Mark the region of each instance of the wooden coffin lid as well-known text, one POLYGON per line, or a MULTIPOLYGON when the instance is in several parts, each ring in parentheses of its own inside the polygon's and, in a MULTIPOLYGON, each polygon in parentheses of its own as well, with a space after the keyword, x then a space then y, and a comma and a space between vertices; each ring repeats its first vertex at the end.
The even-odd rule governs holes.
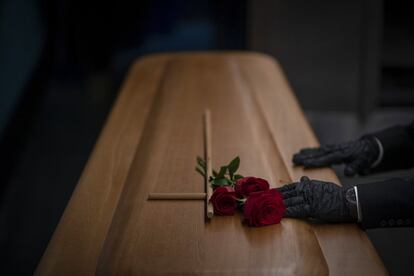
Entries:
POLYGON ((203 192, 203 179, 194 170, 196 156, 203 154, 202 110, 209 108, 212 113, 212 154, 214 168, 238 155, 242 158, 240 173, 265 178, 275 187, 297 179, 305 174, 312 178, 340 182, 330 169, 306 170, 292 167, 291 155, 302 147, 319 145, 302 112, 278 64, 271 58, 260 54, 233 52, 229 53, 200 53, 155 55, 138 60, 132 67, 105 127, 37 270, 37 275, 89 275, 98 274, 121 275, 125 274, 140 275, 168 274, 269 275, 385 275, 386 270, 365 233, 354 224, 314 225, 300 220, 284 219, 281 224, 259 228, 250 228, 241 224, 241 216, 225 217, 214 217, 210 223, 204 223, 204 201, 146 201, 149 192, 203 192))

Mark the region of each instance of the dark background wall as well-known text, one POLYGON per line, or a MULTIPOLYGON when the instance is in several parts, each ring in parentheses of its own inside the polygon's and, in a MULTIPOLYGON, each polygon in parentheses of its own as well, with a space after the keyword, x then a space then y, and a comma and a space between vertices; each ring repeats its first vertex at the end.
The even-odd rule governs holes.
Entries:
MULTIPOLYGON (((407 123, 413 118, 414 108, 414 25, 407 1, 364 0, 332 1, 323 0, 311 1, 263 0, 259 1, 201 0, 130 1, 124 0, 113 2, 69 0, 0 0, 0 221, 1 275, 30 275, 34 270, 70 197, 118 91, 129 65, 137 58, 152 53, 168 51, 229 50, 255 50, 273 55, 281 64, 321 142, 330 143, 352 139, 364 133, 398 123, 407 123)), ((374 230, 368 233, 392 275, 412 275, 414 271, 409 265, 414 251, 413 228, 400 229, 374 230)), ((337 170, 344 185, 389 177, 389 175, 377 175, 365 178, 349 179, 342 176, 340 166, 337 170)), ((411 174, 406 171, 395 174, 411 174)))
POLYGON ((364 1, 330 1, 326 0, 308 1, 270 1, 251 1, 249 11, 251 21, 250 26, 249 46, 253 49, 271 54, 277 57, 287 74, 297 95, 305 108, 316 109, 345 110, 357 111, 361 91, 361 72, 364 61, 363 56, 362 42, 366 35, 364 27, 364 1))

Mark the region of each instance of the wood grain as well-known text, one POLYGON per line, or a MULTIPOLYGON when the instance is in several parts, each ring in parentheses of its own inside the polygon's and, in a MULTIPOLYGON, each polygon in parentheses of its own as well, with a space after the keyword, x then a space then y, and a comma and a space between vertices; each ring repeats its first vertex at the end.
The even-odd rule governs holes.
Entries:
POLYGON ((313 225, 301 220, 284 219, 281 224, 260 228, 249 228, 241 224, 241 216, 217 217, 209 223, 204 223, 204 201, 147 201, 149 192, 204 192, 203 179, 194 171, 195 157, 203 152, 202 125, 200 121, 203 110, 211 109, 212 135, 212 154, 215 164, 226 164, 238 154, 241 160, 240 172, 245 175, 253 175, 267 179, 275 186, 298 179, 302 175, 339 182, 334 173, 328 169, 304 171, 300 168, 293 168, 290 159, 293 153, 303 146, 317 145, 317 141, 279 67, 270 57, 252 53, 195 53, 191 54, 168 54, 149 57, 139 61, 133 66, 112 113, 50 243, 36 271, 36 275, 159 275, 163 274, 270 275, 385 275, 386 270, 364 232, 354 225, 313 225))
POLYGON ((206 193, 149 193, 148 198, 148 200, 206 200, 207 196, 206 193))

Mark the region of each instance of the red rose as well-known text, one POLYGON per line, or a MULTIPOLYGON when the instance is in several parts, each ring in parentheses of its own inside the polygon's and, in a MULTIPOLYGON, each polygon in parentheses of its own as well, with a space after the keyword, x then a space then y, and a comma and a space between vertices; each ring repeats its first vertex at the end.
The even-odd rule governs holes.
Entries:
POLYGON ((252 193, 247 199, 244 206, 244 218, 246 223, 250 226, 263 226, 272 224, 276 224, 280 222, 286 209, 285 204, 284 206, 282 195, 275 189, 271 189, 269 190, 260 192, 252 193))
POLYGON ((209 201, 212 203, 214 210, 214 214, 219 216, 234 215, 236 211, 237 207, 237 198, 234 189, 228 186, 222 186, 224 187, 219 187, 215 189, 209 201))
POLYGON ((238 180, 237 181, 235 185, 235 190, 237 194, 243 197, 248 197, 251 193, 260 191, 264 191, 269 190, 269 183, 265 180, 261 178, 251 177, 245 177, 238 180))

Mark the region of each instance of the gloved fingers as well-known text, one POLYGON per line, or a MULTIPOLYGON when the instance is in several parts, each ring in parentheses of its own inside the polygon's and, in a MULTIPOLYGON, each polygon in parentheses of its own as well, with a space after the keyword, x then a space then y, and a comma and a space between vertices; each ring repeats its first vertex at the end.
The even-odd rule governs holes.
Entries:
POLYGON ((341 186, 331 182, 320 181, 318 180, 314 180, 313 179, 312 184, 314 188, 311 195, 305 193, 305 196, 312 197, 313 201, 317 202, 321 204, 327 200, 327 202, 331 202, 329 200, 333 198, 336 193, 342 189, 341 186))
POLYGON ((336 144, 331 144, 327 145, 324 145, 320 147, 306 148, 301 149, 299 152, 294 155, 293 160, 294 162, 298 162, 302 163, 304 160, 312 158, 316 158, 330 153, 338 150, 342 147, 341 146, 336 144))
POLYGON ((313 158, 315 158, 323 155, 327 153, 324 149, 319 147, 320 148, 307 148, 301 149, 298 153, 294 154, 293 158, 292 160, 295 165, 303 165, 303 162, 308 159, 313 158))
POLYGON ((313 168, 329 166, 335 164, 337 164, 342 163, 343 159, 343 155, 342 153, 338 151, 334 151, 334 152, 315 158, 304 160, 303 164, 305 168, 313 168))
POLYGON ((326 144, 328 145, 323 145, 319 147, 307 148, 305 148, 299 151, 300 154, 306 155, 309 157, 318 157, 316 156, 327 154, 337 150, 341 148, 342 145, 340 144, 326 144))
POLYGON ((302 176, 300 179, 300 181, 297 186, 296 189, 297 195, 301 195, 303 196, 306 192, 307 190, 312 189, 313 183, 310 179, 310 178, 306 176, 302 176))
POLYGON ((295 181, 294 183, 286 184, 281 187, 277 188, 276 188, 279 192, 283 194, 284 193, 291 191, 294 191, 296 187, 297 183, 295 181))
POLYGON ((298 192, 295 188, 295 190, 286 191, 281 193, 284 200, 285 199, 286 199, 298 196, 298 192))
POLYGON ((297 184, 296 182, 294 183, 287 184, 279 188, 275 188, 282 194, 283 199, 291 198, 292 197, 297 196, 296 186, 297 184))
POLYGON ((305 218, 309 217, 310 207, 309 205, 305 204, 300 204, 302 205, 298 205, 287 207, 285 213, 284 212, 284 217, 293 218, 305 218))
POLYGON ((347 164, 344 170, 344 174, 347 176, 353 176, 365 170, 368 166, 367 161, 363 158, 358 158, 354 160, 351 163, 347 164))
POLYGON ((304 200, 302 196, 294 196, 296 197, 292 197, 285 199, 284 198, 284 203, 286 207, 290 207, 302 204, 304 203, 304 200))

